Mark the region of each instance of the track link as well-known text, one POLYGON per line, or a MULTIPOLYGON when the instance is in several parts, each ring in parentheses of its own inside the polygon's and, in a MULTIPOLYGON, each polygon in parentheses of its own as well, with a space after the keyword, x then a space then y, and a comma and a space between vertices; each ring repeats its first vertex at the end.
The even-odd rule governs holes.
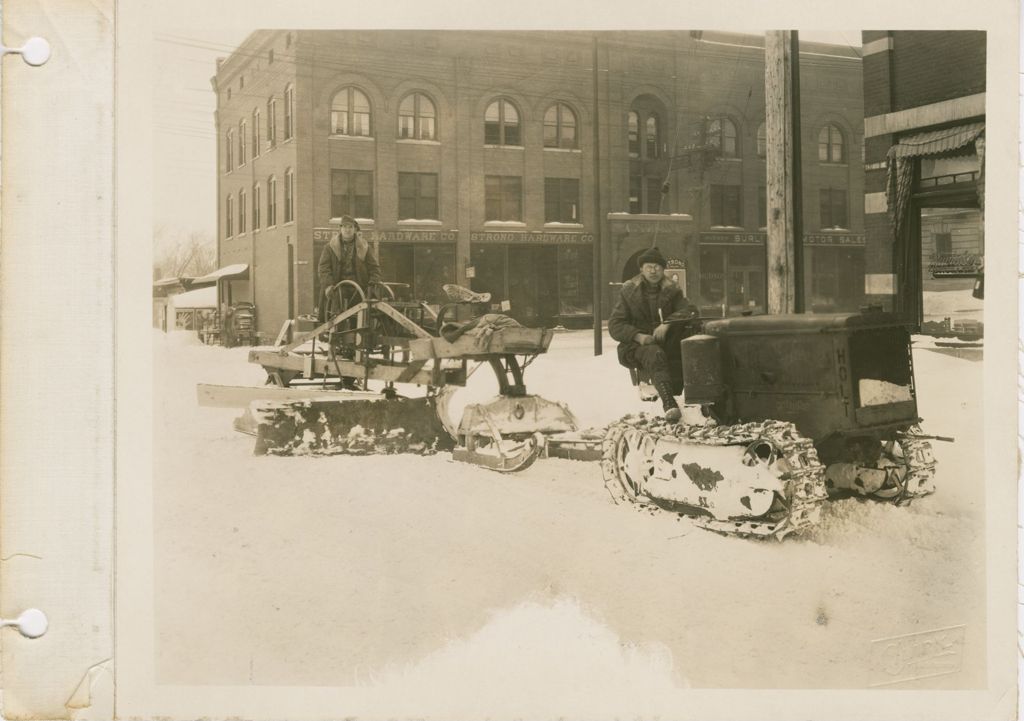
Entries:
POLYGON ((827 497, 823 468, 812 442, 800 435, 792 423, 772 420, 733 425, 688 425, 667 423, 661 418, 641 414, 637 416, 628 416, 610 427, 603 443, 601 465, 606 487, 616 502, 629 501, 642 504, 664 505, 644 491, 643 476, 651 474, 652 458, 634 479, 623 465, 623 444, 629 444, 641 457, 659 439, 668 438, 682 446, 695 445, 748 447, 755 442, 767 442, 777 450, 778 458, 787 469, 778 475, 784 490, 779 502, 783 508, 774 507, 770 517, 722 519, 681 511, 697 525, 722 534, 753 538, 781 539, 790 534, 805 532, 819 523, 821 508, 827 497))

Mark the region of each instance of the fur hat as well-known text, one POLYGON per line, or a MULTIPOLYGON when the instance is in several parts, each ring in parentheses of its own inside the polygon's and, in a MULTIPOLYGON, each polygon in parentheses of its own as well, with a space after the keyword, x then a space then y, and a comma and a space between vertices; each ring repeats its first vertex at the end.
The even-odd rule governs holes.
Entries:
POLYGON ((638 267, 642 268, 643 265, 647 263, 654 263, 659 265, 663 268, 665 268, 667 263, 665 258, 657 247, 653 247, 641 253, 637 261, 638 267))

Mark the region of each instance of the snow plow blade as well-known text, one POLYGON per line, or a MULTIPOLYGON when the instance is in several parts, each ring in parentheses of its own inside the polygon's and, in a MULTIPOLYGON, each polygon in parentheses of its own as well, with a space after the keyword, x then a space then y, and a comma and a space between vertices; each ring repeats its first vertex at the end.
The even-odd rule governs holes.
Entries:
POLYGON ((454 441, 439 419, 433 398, 387 399, 382 397, 375 400, 312 400, 287 403, 255 402, 250 410, 256 425, 255 455, 324 455, 345 454, 356 455, 410 453, 429 454, 454 448, 454 441))

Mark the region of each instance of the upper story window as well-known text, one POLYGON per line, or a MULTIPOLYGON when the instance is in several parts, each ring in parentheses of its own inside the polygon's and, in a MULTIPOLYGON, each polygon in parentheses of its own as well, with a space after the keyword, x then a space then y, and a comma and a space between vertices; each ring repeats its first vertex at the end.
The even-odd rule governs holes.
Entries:
POLYGON ((819 161, 825 163, 841 163, 845 162, 845 155, 844 138, 842 132, 839 127, 833 124, 828 124, 819 131, 818 144, 818 153, 819 161))
POLYGON ((706 143, 719 149, 722 157, 729 158, 738 157, 737 129, 735 123, 726 116, 707 119, 706 128, 706 143))
POLYGON ((238 228, 239 234, 244 234, 246 231, 246 191, 242 188, 239 192, 238 217, 238 228))
POLYGON ((261 226, 261 187, 259 183, 253 185, 252 204, 252 229, 254 232, 260 230, 261 226))
POLYGON ((273 64, 274 60, 274 50, 270 49, 268 53, 268 64, 273 64))
POLYGON ((630 158, 640 158, 646 160, 655 160, 664 155, 663 136, 665 129, 662 122, 665 112, 664 106, 658 98, 649 94, 639 96, 633 100, 627 118, 627 132, 628 150, 630 158))
POLYGON ((399 220, 422 219, 438 219, 438 175, 433 173, 407 173, 401 172, 398 177, 399 195, 399 220))
POLYGON ((331 134, 340 135, 367 137, 371 135, 371 108, 367 97, 360 89, 350 86, 340 90, 334 97, 331 107, 331 134))
POLYGON ((238 155, 239 165, 242 166, 247 162, 246 154, 247 132, 247 123, 244 119, 239 122, 238 151, 238 155))
POLYGON ((435 104, 429 97, 421 93, 412 93, 404 98, 399 106, 399 117, 398 138, 432 140, 437 140, 437 129, 436 125, 437 115, 435 104))
POLYGON ((226 132, 225 149, 225 172, 231 172, 234 168, 234 129, 230 129, 226 132))
POLYGON ((294 86, 288 85, 285 90, 284 95, 284 136, 285 140, 291 139, 294 134, 294 86))
POLYGON ((759 125, 757 132, 757 156, 761 158, 766 158, 767 147, 766 124, 767 123, 763 122, 759 125))
POLYGON ((225 216, 225 237, 230 238, 233 234, 234 199, 232 195, 228 195, 226 199, 225 216))
POLYGON ((358 218, 373 218, 373 175, 371 171, 332 169, 331 174, 331 217, 339 217, 345 215, 351 215, 358 218))
POLYGON ((574 149, 578 148, 577 128, 578 124, 575 112, 567 105, 563 103, 558 103, 548 108, 544 117, 544 147, 551 148, 574 149))
POLYGON ((276 177, 272 175, 267 179, 267 216, 266 220, 268 228, 275 226, 277 218, 276 189, 276 177))
POLYGON ((496 176, 486 175, 485 180, 485 221, 522 221, 522 178, 518 176, 496 176))
POLYGON ((259 157, 260 153, 260 113, 259 109, 254 109, 252 113, 251 153, 253 158, 259 157))
POLYGON ((575 178, 545 178, 545 223, 581 223, 579 205, 580 201, 579 180, 575 178))
POLYGON ((741 185, 711 185, 711 224, 717 226, 741 227, 742 221, 741 185))
POLYGON ((485 144, 492 145, 521 146, 520 112, 510 100, 502 98, 492 102, 485 111, 485 144))
POLYGON ((294 221, 294 173, 289 167, 285 172, 284 183, 284 222, 287 223, 294 221))
POLYGON ((847 211, 848 207, 846 189, 823 188, 819 190, 820 208, 820 228, 825 229, 845 229, 849 228, 847 211))
POLYGON ((272 97, 267 101, 267 135, 268 145, 272 148, 276 146, 277 139, 276 132, 276 107, 277 103, 276 98, 272 97))

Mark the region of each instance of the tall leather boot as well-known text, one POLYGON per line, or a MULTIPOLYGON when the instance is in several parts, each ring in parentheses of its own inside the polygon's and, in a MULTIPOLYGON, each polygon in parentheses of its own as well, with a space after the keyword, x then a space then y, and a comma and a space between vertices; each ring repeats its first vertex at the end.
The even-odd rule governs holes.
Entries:
POLYGON ((673 394, 671 381, 662 379, 654 382, 655 387, 662 402, 666 420, 671 423, 679 422, 681 418, 681 412, 673 394))

